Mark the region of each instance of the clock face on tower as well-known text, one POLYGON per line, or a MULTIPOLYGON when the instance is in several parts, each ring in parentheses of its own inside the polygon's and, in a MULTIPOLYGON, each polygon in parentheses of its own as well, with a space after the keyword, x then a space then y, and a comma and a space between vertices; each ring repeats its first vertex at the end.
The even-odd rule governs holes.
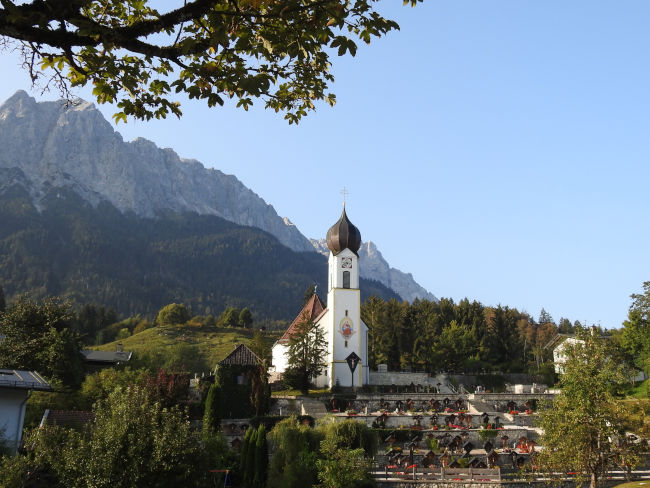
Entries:
POLYGON ((341 263, 341 267, 345 269, 351 269, 352 267, 352 258, 350 257, 343 257, 341 263))

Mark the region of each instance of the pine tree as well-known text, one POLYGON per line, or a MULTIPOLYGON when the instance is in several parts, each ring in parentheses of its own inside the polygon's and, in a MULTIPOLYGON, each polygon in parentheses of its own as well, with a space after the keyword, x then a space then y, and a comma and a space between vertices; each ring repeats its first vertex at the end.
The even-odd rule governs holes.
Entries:
POLYGON ((243 486, 247 486, 246 480, 248 471, 249 470, 247 465, 248 455, 249 450, 252 449, 251 442, 251 437, 253 433, 253 429, 249 427, 246 431, 244 437, 241 450, 240 466, 241 476, 243 486))
POLYGON ((248 445, 242 462, 242 466, 244 486, 248 487, 252 487, 254 482, 255 470, 256 445, 257 443, 257 431, 253 427, 249 427, 248 431, 252 432, 251 433, 248 440, 248 445))
POLYGON ((327 350, 327 343, 324 336, 323 330, 311 320, 306 317, 304 317, 298 326, 297 333, 292 336, 289 341, 288 358, 288 368, 297 371, 299 379, 299 388, 305 390, 309 387, 311 380, 316 378, 321 372, 324 366, 324 360, 327 350))
POLYGON ((203 430, 205 434, 210 435, 216 433, 220 428, 220 409, 221 391, 219 386, 216 383, 210 386, 206 399, 203 420, 203 430))
POLYGON ((264 488, 266 484, 267 471, 268 467, 268 453, 266 429, 261 423, 257 430, 257 438, 255 448, 255 453, 253 485, 256 488, 264 488))

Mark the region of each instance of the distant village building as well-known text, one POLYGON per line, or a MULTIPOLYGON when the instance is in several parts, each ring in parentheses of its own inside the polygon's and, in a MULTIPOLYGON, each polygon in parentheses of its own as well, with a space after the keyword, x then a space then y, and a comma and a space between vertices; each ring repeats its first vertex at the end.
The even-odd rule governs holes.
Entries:
MULTIPOLYGON (((584 344, 583 340, 569 334, 556 334, 543 348, 547 349, 551 348, 553 352, 553 356, 555 367, 555 372, 559 374, 563 373, 563 366, 566 361, 566 351, 569 346, 573 346, 577 344, 584 344)), ((638 370, 633 372, 630 380, 634 382, 643 381, 649 377, 642 371, 638 370)), ((592 333, 595 333, 596 328, 592 328, 592 333)), ((609 338, 606 336, 600 337, 604 339, 609 338)))
POLYGON ((262 363, 262 360, 249 348, 243 344, 238 344, 232 352, 226 356, 223 360, 219 361, 215 369, 215 373, 219 374, 219 369, 225 367, 236 367, 235 371, 236 375, 235 378, 238 385, 244 385, 248 383, 249 378, 248 373, 252 371, 256 371, 262 363))
POLYGON ((559 374, 563 373, 563 366, 566 361, 566 350, 568 346, 573 346, 579 343, 584 343, 584 341, 575 337, 575 336, 567 334, 555 334, 557 335, 546 344, 545 348, 552 348, 555 367, 555 372, 559 374))
POLYGON ((215 369, 215 383, 219 386, 220 393, 218 397, 220 414, 221 419, 239 419, 248 418, 260 413, 256 411, 255 397, 260 399, 266 395, 270 396, 270 390, 263 386, 262 369, 263 361, 249 348, 243 344, 238 344, 231 353, 218 363, 215 369))
POLYGON ((114 367, 125 363, 131 360, 132 356, 132 351, 123 351, 123 346, 119 342, 115 351, 92 350, 86 349, 82 350, 81 353, 84 357, 88 370, 95 371, 108 367, 114 367))
POLYGON ((359 230, 348 219, 344 206, 341 217, 327 232, 327 246, 330 251, 328 263, 328 283, 327 308, 316 294, 308 301, 282 337, 277 341, 272 350, 273 362, 276 372, 282 373, 288 368, 287 355, 289 347, 289 341, 305 318, 312 321, 322 329, 327 345, 324 373, 314 380, 317 387, 350 386, 361 386, 369 383, 368 346, 368 327, 361 319, 360 311, 361 305, 359 281, 358 251, 361 244, 361 236, 359 230), (353 352, 360 358, 358 366, 352 374, 346 360, 353 352))
POLYGON ((36 372, 32 371, 25 371, 0 369, 0 438, 11 454, 15 453, 20 445, 25 415, 26 405, 30 392, 35 390, 48 391, 53 390, 49 383, 36 372))

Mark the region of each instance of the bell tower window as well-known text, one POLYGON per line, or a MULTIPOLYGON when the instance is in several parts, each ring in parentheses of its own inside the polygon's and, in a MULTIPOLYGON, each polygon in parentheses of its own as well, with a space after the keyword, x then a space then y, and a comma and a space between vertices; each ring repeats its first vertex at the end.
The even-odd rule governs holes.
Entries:
POLYGON ((350 272, 348 271, 344 271, 343 274, 343 288, 350 288, 350 272))

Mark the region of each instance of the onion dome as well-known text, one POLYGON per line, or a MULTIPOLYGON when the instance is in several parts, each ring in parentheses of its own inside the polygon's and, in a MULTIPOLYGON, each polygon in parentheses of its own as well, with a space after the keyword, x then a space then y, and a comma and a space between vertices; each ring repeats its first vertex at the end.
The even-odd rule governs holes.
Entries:
POLYGON ((340 219, 328 230, 326 240, 327 246, 332 253, 336 255, 347 248, 356 254, 361 245, 361 237, 359 229, 351 223, 346 214, 344 206, 340 219))

